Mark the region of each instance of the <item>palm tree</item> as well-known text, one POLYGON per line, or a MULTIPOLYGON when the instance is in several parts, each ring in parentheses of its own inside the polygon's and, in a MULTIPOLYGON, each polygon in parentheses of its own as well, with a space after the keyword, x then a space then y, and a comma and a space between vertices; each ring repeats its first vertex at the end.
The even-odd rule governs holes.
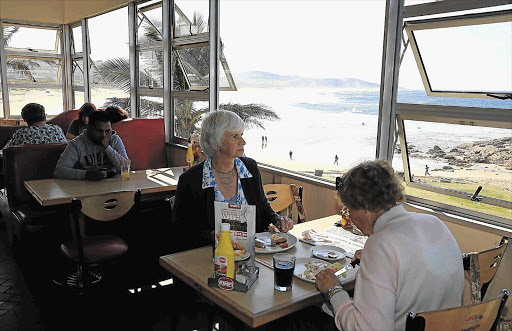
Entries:
MULTIPOLYGON (((196 109, 192 100, 177 100, 175 105, 176 127, 176 135, 187 138, 195 131, 204 114, 210 110, 208 108, 196 109)), ((220 104, 219 109, 228 109, 237 113, 244 121, 247 127, 257 127, 265 129, 262 120, 279 120, 280 118, 270 107, 260 104, 252 104, 244 105, 236 103, 220 104)), ((99 71, 105 82, 110 85, 129 93, 130 89, 129 60, 125 58, 115 58, 102 63, 99 67, 99 71)), ((192 69, 196 67, 206 65, 209 57, 207 47, 199 47, 186 50, 190 59, 194 59, 196 63, 182 63, 175 51, 173 58, 173 90, 185 90, 188 86, 182 67, 184 65, 192 69)), ((157 70, 146 70, 139 73, 140 86, 162 86, 163 77, 162 52, 157 52, 155 57, 157 65, 155 66, 157 70)), ((160 103, 142 99, 140 106, 142 116, 161 116, 163 109, 160 103)), ((151 25, 147 25, 145 29, 143 38, 148 42, 155 43, 162 43, 162 37, 159 31, 151 25)), ((130 112, 130 98, 109 98, 103 106, 116 105, 121 107, 130 112)), ((189 29, 191 34, 192 25, 200 32, 206 28, 207 23, 200 14, 194 13, 189 29)), ((161 22, 154 22, 156 26, 161 26, 161 22)))

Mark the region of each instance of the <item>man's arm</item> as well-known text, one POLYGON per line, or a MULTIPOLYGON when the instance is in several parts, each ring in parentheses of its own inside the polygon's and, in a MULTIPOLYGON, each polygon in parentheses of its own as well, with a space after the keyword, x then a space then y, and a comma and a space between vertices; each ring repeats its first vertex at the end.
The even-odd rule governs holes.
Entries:
POLYGON ((78 149, 75 143, 70 142, 64 151, 61 155, 58 161, 54 173, 55 178, 74 179, 86 179, 86 170, 78 169, 74 169, 75 164, 77 164, 79 160, 79 156, 78 149))
POLYGON ((121 173, 121 162, 125 162, 128 158, 124 145, 120 137, 116 134, 112 134, 109 145, 104 151, 111 164, 115 167, 117 173, 121 173))

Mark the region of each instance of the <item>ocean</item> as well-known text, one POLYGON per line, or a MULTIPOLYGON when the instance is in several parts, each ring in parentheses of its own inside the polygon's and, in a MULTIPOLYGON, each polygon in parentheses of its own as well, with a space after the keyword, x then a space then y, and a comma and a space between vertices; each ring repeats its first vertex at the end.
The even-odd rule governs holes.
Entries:
MULTIPOLYGON (((339 166, 351 167, 365 160, 375 159, 379 102, 379 89, 284 88, 280 89, 250 88, 241 88, 236 92, 220 92, 220 103, 224 104, 229 102, 245 104, 250 103, 264 104, 274 110, 282 119, 275 121, 262 121, 265 129, 255 128, 246 128, 244 134, 247 144, 245 150, 247 155, 262 163, 275 164, 290 160, 290 150, 293 160, 304 165, 305 170, 313 170, 321 164, 325 165, 324 170, 332 169, 336 154, 339 158, 339 166), (267 144, 262 144, 262 136, 267 136, 267 144)), ((409 147, 414 144, 414 149, 423 154, 436 145, 446 151, 462 143, 488 140, 511 136, 511 130, 425 122, 406 121, 405 125, 409 147)), ((425 91, 400 90, 397 102, 406 103, 429 104, 512 109, 512 100, 493 100, 458 98, 439 98, 427 97, 425 91)), ((418 158, 410 160, 413 169, 424 169, 426 164, 432 167, 444 166, 445 162, 429 159, 418 158)), ((401 155, 395 154, 393 165, 396 171, 402 171, 401 155)))

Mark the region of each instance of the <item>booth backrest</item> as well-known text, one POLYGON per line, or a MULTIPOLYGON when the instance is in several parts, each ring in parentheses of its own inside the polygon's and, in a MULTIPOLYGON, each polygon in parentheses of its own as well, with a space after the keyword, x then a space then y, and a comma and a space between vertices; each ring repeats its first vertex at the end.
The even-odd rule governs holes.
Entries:
POLYGON ((167 160, 164 123, 163 118, 135 118, 123 120, 113 124, 112 128, 121 138, 125 146, 128 157, 131 159, 131 170, 137 170, 163 168, 168 166, 167 160))
POLYGON ((4 147, 8 140, 10 140, 15 132, 19 129, 27 126, 23 125, 1 125, 0 128, 0 149, 4 147))
POLYGON ((8 147, 3 151, 4 171, 4 179, 9 205, 11 209, 17 204, 33 200, 33 198, 24 186, 24 181, 30 180, 54 178, 53 174, 56 164, 67 145, 66 143, 58 143, 54 144, 41 144, 25 145, 8 147))
POLYGON ((64 132, 64 134, 66 134, 70 125, 73 120, 77 118, 78 114, 78 109, 72 109, 74 110, 69 110, 61 113, 54 117, 48 120, 47 121, 48 124, 54 124, 60 126, 64 132))

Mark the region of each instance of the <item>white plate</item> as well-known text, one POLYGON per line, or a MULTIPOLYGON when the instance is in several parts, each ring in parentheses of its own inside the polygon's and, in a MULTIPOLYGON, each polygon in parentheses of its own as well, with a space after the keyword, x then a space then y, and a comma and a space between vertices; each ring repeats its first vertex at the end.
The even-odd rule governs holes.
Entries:
MULTIPOLYGON (((297 238, 291 234, 285 233, 279 233, 280 236, 287 238, 287 243, 290 245, 286 248, 282 248, 278 245, 274 246, 265 246, 265 248, 260 248, 256 247, 255 249, 255 253, 267 254, 271 254, 285 251, 290 249, 295 246, 297 242, 297 238)), ((268 241, 270 244, 270 236, 275 233, 267 232, 263 232, 261 233, 256 233, 255 237, 258 239, 262 239, 264 241, 268 241)))
MULTIPOLYGON (((311 283, 315 283, 315 280, 311 280, 305 277, 304 273, 307 269, 305 266, 305 264, 311 261, 318 261, 328 266, 332 264, 332 263, 322 260, 315 258, 297 258, 294 271, 294 275, 298 278, 304 281, 311 283)), ((356 274, 359 269, 358 265, 352 269, 348 270, 345 275, 345 277, 341 274, 338 278, 342 285, 354 279, 356 274)), ((343 268, 347 263, 342 265, 343 268)))
POLYGON ((312 280, 305 277, 304 273, 307 269, 305 265, 305 264, 309 262, 314 261, 321 263, 322 263, 327 266, 331 264, 331 263, 315 258, 297 258, 295 264, 294 275, 298 278, 304 281, 311 283, 315 283, 315 279, 312 280))
POLYGON ((346 256, 347 252, 342 248, 336 246, 328 245, 320 245, 316 246, 313 246, 310 250, 312 254, 314 256, 323 260, 330 261, 337 261, 342 259, 346 256), (329 253, 333 253, 338 255, 334 257, 332 257, 328 256, 329 253))
POLYGON ((245 254, 238 256, 240 257, 235 256, 235 260, 236 262, 245 260, 249 258, 251 253, 247 252, 245 254))

